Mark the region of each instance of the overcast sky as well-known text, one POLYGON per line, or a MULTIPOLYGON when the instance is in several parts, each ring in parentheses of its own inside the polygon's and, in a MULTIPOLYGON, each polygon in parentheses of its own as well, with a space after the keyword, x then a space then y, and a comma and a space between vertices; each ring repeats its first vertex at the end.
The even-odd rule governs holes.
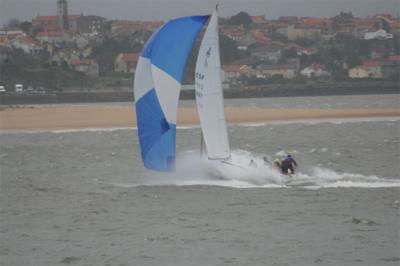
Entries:
MULTIPOLYGON (((219 0, 220 6, 219 11, 220 15, 226 17, 237 13, 240 11, 245 11, 253 15, 264 15, 270 19, 291 15, 302 16, 313 16, 330 17, 335 15, 342 11, 351 11, 357 16, 363 17, 379 13, 391 13, 397 16, 400 12, 400 7, 399 0, 219 0)), ((69 6, 69 14, 93 14, 102 16, 108 19, 156 20, 164 20, 179 16, 198 14, 205 14, 210 12, 217 1, 213 0, 68 0, 69 6)), ((20 20, 30 20, 38 14, 43 15, 56 15, 56 4, 57 0, 0 0, 0 23, 5 25, 11 18, 16 18, 20 20)))

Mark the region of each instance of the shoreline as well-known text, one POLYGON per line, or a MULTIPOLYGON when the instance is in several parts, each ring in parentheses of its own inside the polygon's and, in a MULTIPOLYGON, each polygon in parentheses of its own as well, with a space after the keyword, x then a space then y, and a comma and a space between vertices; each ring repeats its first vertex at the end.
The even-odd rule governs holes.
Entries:
MULTIPOLYGON (((48 131, 57 130, 102 129, 136 128, 136 114, 133 106, 98 106, 78 105, 64 106, 31 106, 14 108, 6 107, 0 108, 0 132, 48 131)), ((273 123, 330 121, 340 119, 348 120, 355 119, 383 118, 400 119, 400 108, 381 108, 367 109, 363 108, 341 109, 259 109, 249 108, 227 107, 225 109, 226 119, 228 124, 239 125, 253 125, 273 123)), ((177 127, 192 127, 199 126, 199 121, 196 107, 178 108, 178 112, 177 127)))
MULTIPOLYGON (((276 83, 253 86, 234 86, 224 89, 224 99, 241 99, 262 98, 266 97, 270 98, 281 97, 303 97, 326 96, 353 95, 390 94, 400 94, 400 86, 398 82, 387 80, 354 80, 352 81, 308 81, 304 83, 276 83)), ((0 105, 25 104, 44 104, 77 103, 93 103, 134 101, 133 87, 129 86, 112 89, 94 86, 96 87, 76 87, 66 88, 62 91, 53 91, 45 94, 25 93, 14 93, 0 94, 0 105)), ((180 96, 180 100, 191 100, 195 99, 195 94, 193 84, 185 84, 185 86, 192 86, 192 89, 181 89, 180 96)))

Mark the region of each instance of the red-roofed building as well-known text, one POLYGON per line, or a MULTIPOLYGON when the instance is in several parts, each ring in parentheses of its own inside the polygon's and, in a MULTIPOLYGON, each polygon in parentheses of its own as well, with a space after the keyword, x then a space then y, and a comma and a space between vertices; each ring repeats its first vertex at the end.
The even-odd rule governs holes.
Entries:
POLYGON ((265 32, 258 30, 252 30, 251 33, 254 39, 259 43, 263 44, 267 44, 271 42, 271 39, 268 37, 267 36, 265 32))
POLYGON ((302 25, 298 24, 300 25, 289 25, 287 30, 288 32, 288 39, 293 41, 299 39, 303 38, 310 39, 317 39, 321 36, 322 30, 321 28, 312 26, 313 25, 302 25))
POLYGON ((374 27, 375 27, 376 23, 376 21, 375 19, 367 18, 353 18, 352 21, 353 25, 363 26, 374 27))
POLYGON ((159 28, 163 23, 162 21, 139 21, 119 20, 115 20, 111 22, 111 30, 114 34, 120 31, 153 31, 159 28))
POLYGON ((350 69, 348 75, 350 76, 348 77, 354 79, 365 78, 370 78, 368 70, 365 67, 361 66, 357 66, 355 67, 350 69))
POLYGON ((60 29, 58 25, 48 24, 50 25, 42 25, 40 29, 43 31, 59 31, 60 29))
POLYGON ((0 45, 9 46, 10 46, 10 42, 18 38, 21 38, 27 35, 22 31, 20 30, 6 29, 2 29, 4 30, 0 30, 0 45))
POLYGON ((44 31, 37 34, 36 39, 43 43, 45 42, 52 43, 59 43, 64 42, 71 41, 71 39, 70 34, 64 31, 44 31))
POLYGON ((17 49, 21 49, 25 52, 24 53, 32 55, 38 55, 42 53, 43 51, 43 46, 38 41, 31 38, 32 37, 25 36, 16 39, 12 41, 12 46, 17 49))
POLYGON ((257 66, 255 72, 256 70, 256 76, 259 78, 270 78, 275 76, 279 76, 285 79, 291 79, 296 77, 297 75, 297 71, 298 67, 297 64, 293 64, 287 63, 289 64, 277 64, 279 65, 262 64, 257 66))
POLYGON ((120 73, 135 73, 137 63, 139 59, 139 54, 122 53, 116 57, 114 64, 114 71, 120 73))
MULTIPOLYGON (((60 30, 59 20, 58 16, 41 16, 37 15, 32 21, 32 29, 35 30, 60 30)), ((68 21, 69 29, 75 32, 78 30, 78 22, 79 18, 83 15, 68 15, 67 17, 68 21)))
POLYGON ((248 76, 252 75, 252 70, 250 66, 246 65, 224 65, 223 68, 223 80, 227 83, 233 84, 237 84, 239 82, 239 78, 242 76, 248 76))
POLYGON ((362 65, 355 67, 349 70, 349 77, 352 78, 383 78, 382 64, 382 60, 367 60, 362 63, 362 65))
POLYGON ((78 22, 83 15, 70 15, 66 16, 68 17, 68 29, 73 31, 74 32, 78 32, 78 22))
POLYGON ((242 74, 240 75, 249 74, 251 70, 251 68, 249 66, 245 65, 224 65, 223 68, 224 72, 227 73, 233 73, 242 74))
POLYGON ((56 16, 42 16, 38 15, 37 17, 36 15, 36 19, 35 17, 32 22, 34 26, 35 23, 46 24, 50 24, 57 23, 57 21, 58 17, 56 16))
POLYGON ((389 23, 390 33, 395 34, 400 34, 400 21, 398 20, 394 21, 392 21, 389 23))
POLYGON ((400 62, 400 55, 390 55, 388 58, 389 61, 393 61, 400 62))
POLYGON ((237 41, 243 38, 245 31, 244 33, 244 28, 240 26, 223 26, 225 27, 221 27, 221 32, 226 36, 232 39, 233 40, 237 41))
POLYGON ((316 17, 305 17, 301 18, 299 23, 303 25, 306 25, 316 27, 323 27, 328 25, 329 24, 329 20, 324 18, 316 17))
POLYGON ((37 15, 32 21, 32 30, 46 30, 50 28, 58 30, 60 29, 58 23, 58 17, 56 16, 41 16, 37 15))
POLYGON ((84 15, 68 15, 68 5, 67 0, 57 0, 56 4, 57 6, 57 15, 43 16, 37 15, 32 21, 32 31, 38 31, 43 30, 41 31, 58 30, 70 30, 74 32, 78 32, 78 20, 84 15))
POLYGON ((384 13, 380 14, 376 14, 375 13, 374 18, 384 17, 382 18, 393 19, 395 18, 389 13, 384 13))
POLYGON ((350 69, 349 74, 349 78, 399 78, 400 74, 400 55, 389 55, 386 59, 382 59, 368 60, 363 61, 362 65, 350 69))
POLYGON ((380 66, 381 62, 380 60, 365 60, 362 65, 365 67, 373 67, 380 66))
POLYGON ((71 67, 76 71, 82 72, 91 77, 98 77, 99 75, 99 68, 98 64, 95 60, 91 59, 76 59, 78 60, 73 60, 71 63, 71 67))
POLYGON ((89 65, 91 64, 95 61, 92 59, 76 59, 78 60, 73 60, 71 63, 72 66, 89 65))
POLYGON ((265 17, 263 16, 251 16, 252 23, 257 24, 262 24, 266 22, 265 17))

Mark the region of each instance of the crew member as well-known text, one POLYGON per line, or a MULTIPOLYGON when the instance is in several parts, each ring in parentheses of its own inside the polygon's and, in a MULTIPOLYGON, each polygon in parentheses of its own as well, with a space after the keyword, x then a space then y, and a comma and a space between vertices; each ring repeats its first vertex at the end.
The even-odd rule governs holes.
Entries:
POLYGON ((273 162, 274 165, 282 171, 281 165, 282 167, 282 161, 278 158, 276 158, 273 162))
POLYGON ((290 174, 295 174, 295 167, 297 167, 297 163, 294 159, 289 153, 284 159, 282 162, 281 167, 282 173, 287 175, 288 174, 290 169, 290 174))

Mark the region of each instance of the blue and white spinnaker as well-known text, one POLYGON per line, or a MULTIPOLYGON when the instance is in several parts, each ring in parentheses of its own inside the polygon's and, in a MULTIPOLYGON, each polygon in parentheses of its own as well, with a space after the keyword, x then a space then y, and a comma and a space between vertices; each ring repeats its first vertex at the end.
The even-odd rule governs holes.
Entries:
POLYGON ((161 171, 172 171, 175 167, 176 116, 180 90, 185 68, 192 48, 201 29, 207 21, 210 16, 191 16, 174 19, 168 22, 152 35, 145 45, 137 65, 134 83, 134 92, 136 107, 137 125, 142 159, 146 168, 161 171))

